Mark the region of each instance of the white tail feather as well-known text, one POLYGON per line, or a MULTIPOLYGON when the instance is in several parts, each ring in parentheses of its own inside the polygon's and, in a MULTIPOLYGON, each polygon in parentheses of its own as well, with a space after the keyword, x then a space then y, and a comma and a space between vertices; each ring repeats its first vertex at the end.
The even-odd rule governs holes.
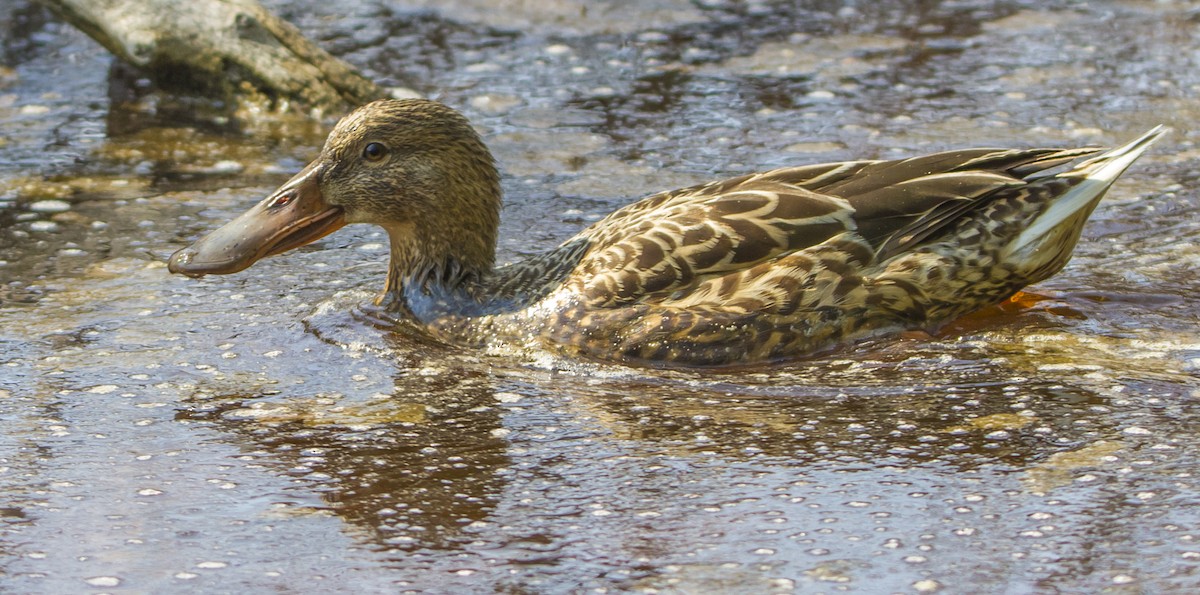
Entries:
POLYGON ((1110 150, 1083 162, 1055 177, 1084 177, 1083 181, 1058 198, 1009 244, 1005 247, 1005 256, 1017 253, 1029 245, 1048 235, 1066 221, 1082 211, 1092 207, 1119 176, 1153 143, 1169 130, 1160 124, 1134 141, 1110 150))

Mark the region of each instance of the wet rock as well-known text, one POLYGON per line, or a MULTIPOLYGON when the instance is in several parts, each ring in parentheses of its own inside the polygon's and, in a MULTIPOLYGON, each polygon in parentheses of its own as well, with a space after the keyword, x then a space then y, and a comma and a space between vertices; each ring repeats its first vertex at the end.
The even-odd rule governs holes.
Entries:
POLYGON ((522 104, 522 100, 517 97, 509 95, 491 94, 473 97, 470 101, 471 107, 478 110, 484 114, 493 116, 507 113, 516 107, 522 104))
POLYGON ((547 129, 557 127, 578 127, 599 125, 604 121, 602 116, 587 110, 567 108, 563 109, 537 108, 527 108, 514 111, 508 118, 509 124, 536 129, 547 129))
POLYGON ((552 28, 557 31, 584 34, 620 34, 634 32, 647 27, 664 28, 705 21, 705 16, 688 0, 644 0, 635 4, 617 0, 549 0, 537 2, 518 0, 414 0, 408 5, 436 10, 451 20, 497 28, 533 32, 544 31, 552 28))
POLYGON ((747 75, 792 78, 820 76, 825 79, 832 80, 856 76, 885 68, 890 60, 899 56, 909 42, 903 39, 883 36, 848 35, 816 38, 801 37, 790 42, 771 42, 761 45, 751 56, 738 56, 716 65, 705 65, 699 70, 706 73, 736 73, 747 75))
POLYGON ((1011 15, 997 20, 986 22, 982 25, 985 31, 991 32, 1028 35, 1043 31, 1052 30, 1080 17, 1069 12, 1060 11, 1021 10, 1011 15))
POLYGON ((211 176, 234 175, 244 171, 245 167, 242 163, 232 160, 221 160, 208 165, 202 165, 182 164, 177 167, 176 171, 189 174, 211 176))
POLYGON ((570 172, 578 170, 582 163, 582 158, 607 146, 608 140, 601 135, 589 133, 555 132, 530 130, 497 135, 486 139, 502 169, 512 175, 521 176, 570 172))
POLYGON ((580 169, 581 177, 556 185, 556 191, 562 195, 569 196, 602 198, 639 197, 661 191, 677 189, 709 181, 708 177, 700 174, 666 171, 644 166, 632 165, 608 158, 589 159, 580 169))
POLYGON ((838 151, 846 148, 842 143, 836 142, 828 142, 815 141, 811 142, 796 143, 786 146, 783 150, 788 152, 799 153, 824 153, 838 151))
POLYGON ((1050 456, 1043 462, 1027 470, 1022 483, 1032 492, 1042 493, 1072 483, 1074 471, 1094 467, 1102 467, 1112 463, 1115 454, 1121 452, 1125 447, 1121 442, 1101 440, 1072 451, 1056 453, 1050 456))

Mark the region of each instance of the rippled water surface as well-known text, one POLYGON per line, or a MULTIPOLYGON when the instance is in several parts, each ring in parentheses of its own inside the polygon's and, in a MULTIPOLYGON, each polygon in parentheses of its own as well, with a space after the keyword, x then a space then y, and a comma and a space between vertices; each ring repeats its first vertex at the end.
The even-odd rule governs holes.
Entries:
POLYGON ((1200 369, 1197 177, 1200 98, 1200 13, 1187 1, 960 2, 508 1, 269 3, 317 41, 385 84, 449 102, 477 122, 502 165, 507 195, 499 257, 506 262, 553 246, 590 221, 644 193, 781 165, 859 157, 893 157, 954 147, 1113 144, 1163 122, 1176 130, 1119 181, 1095 215, 1070 266, 1017 301, 973 315, 933 335, 912 334, 785 366, 721 374, 647 370, 460 351, 386 333, 362 308, 383 280, 386 237, 372 227, 353 228, 234 276, 193 280, 166 274, 165 257, 256 201, 317 153, 328 123, 233 121, 193 114, 186 101, 144 93, 135 75, 111 69, 107 53, 23 0, 0 4, 0 588, 27 593, 110 592, 913 593, 1190 593, 1200 589, 1200 369))

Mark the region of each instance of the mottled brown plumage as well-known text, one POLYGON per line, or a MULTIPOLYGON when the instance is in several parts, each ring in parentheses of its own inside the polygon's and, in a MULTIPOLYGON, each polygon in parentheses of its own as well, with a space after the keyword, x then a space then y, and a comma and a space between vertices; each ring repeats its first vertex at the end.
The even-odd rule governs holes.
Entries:
POLYGON ((195 276, 239 271, 258 259, 314 240, 346 223, 369 221, 387 229, 391 244, 389 275, 380 303, 444 341, 470 345, 562 350, 607 359, 673 362, 694 365, 745 364, 805 355, 851 340, 891 330, 932 327, 1010 296, 1020 288, 1054 274, 1067 262, 1087 217, 1116 177, 1164 132, 1159 128, 1118 149, 966 149, 895 161, 858 161, 787 168, 653 195, 612 213, 550 252, 517 264, 492 268, 500 202, 499 179, 487 149, 462 115, 439 103, 421 100, 385 100, 362 107, 337 124, 319 159, 248 213, 172 257, 170 270, 195 276), (1054 175, 1046 170, 1089 158, 1054 175))

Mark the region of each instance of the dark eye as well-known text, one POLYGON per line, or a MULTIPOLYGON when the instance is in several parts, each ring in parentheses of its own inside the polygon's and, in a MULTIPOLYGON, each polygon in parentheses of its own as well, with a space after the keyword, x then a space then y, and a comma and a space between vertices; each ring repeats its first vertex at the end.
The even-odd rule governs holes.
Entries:
POLYGON ((383 144, 376 142, 371 142, 365 146, 363 153, 363 157, 369 161, 378 161, 384 158, 387 154, 387 149, 383 144))
POLYGON ((296 193, 293 189, 277 197, 268 207, 282 207, 292 202, 295 197, 296 193))

